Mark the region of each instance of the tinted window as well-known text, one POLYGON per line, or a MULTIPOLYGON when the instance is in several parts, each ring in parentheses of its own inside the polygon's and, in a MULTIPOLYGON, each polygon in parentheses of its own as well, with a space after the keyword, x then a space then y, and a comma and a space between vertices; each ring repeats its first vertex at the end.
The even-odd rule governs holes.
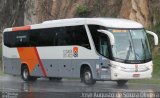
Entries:
POLYGON ((55 37, 55 33, 53 29, 38 29, 40 30, 35 30, 23 31, 9 32, 5 32, 4 35, 4 44, 9 47, 26 47, 41 46, 53 46, 55 43, 54 39, 55 37))
POLYGON ((17 46, 17 47, 21 46, 25 46, 29 45, 28 41, 29 43, 29 37, 27 32, 26 31, 24 32, 15 32, 17 33, 13 32, 5 32, 4 35, 4 43, 6 46, 13 47, 17 46))
POLYGON ((36 30, 32 30, 28 32, 30 39, 29 43, 31 47, 32 46, 54 46, 55 44, 56 30, 57 29, 50 28, 48 29, 44 29, 36 30))
POLYGON ((84 27, 85 26, 70 26, 68 27, 62 27, 54 28, 40 29, 25 31, 7 32, 4 33, 4 44, 9 47, 26 47, 43 46, 60 46, 73 45, 77 45, 85 47, 89 49, 90 49, 90 46, 86 31, 84 27))
POLYGON ((67 35, 71 35, 68 37, 70 37, 70 41, 69 44, 77 45, 82 46, 86 48, 90 49, 90 46, 87 34, 84 26, 77 26, 75 27, 67 27, 67 33, 70 33, 67 35))
POLYGON ((67 45, 77 45, 82 46, 86 48, 90 49, 90 46, 87 34, 84 26, 68 26, 70 27, 65 27, 61 28, 59 33, 57 33, 57 40, 56 38, 57 42, 56 45, 60 46, 67 45))

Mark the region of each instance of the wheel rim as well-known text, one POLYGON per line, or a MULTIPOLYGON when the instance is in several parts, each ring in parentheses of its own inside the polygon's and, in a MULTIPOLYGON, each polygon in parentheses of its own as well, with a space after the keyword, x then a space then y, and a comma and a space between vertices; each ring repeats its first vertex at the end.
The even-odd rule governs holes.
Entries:
POLYGON ((28 77, 28 70, 26 69, 24 69, 23 74, 24 79, 27 79, 28 77))
POLYGON ((91 77, 91 73, 89 72, 85 72, 85 76, 84 74, 85 81, 88 81, 86 82, 90 81, 91 77))

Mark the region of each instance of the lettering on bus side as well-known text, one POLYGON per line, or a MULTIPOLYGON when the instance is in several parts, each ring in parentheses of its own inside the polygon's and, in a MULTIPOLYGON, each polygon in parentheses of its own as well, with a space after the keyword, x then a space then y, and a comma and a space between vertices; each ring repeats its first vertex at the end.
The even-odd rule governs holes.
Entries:
POLYGON ((73 49, 63 50, 63 57, 66 58, 74 58, 78 57, 78 47, 73 47, 73 49))

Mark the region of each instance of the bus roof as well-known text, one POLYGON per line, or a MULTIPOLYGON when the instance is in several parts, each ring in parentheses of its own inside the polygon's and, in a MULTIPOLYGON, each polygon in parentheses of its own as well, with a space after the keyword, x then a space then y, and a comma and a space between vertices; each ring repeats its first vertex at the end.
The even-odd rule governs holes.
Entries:
MULTIPOLYGON (((38 24, 34 24, 30 26, 32 30, 33 29, 47 28, 56 27, 70 26, 79 25, 83 25, 88 24, 99 25, 111 28, 143 28, 142 24, 139 23, 131 20, 116 18, 71 18, 69 19, 64 19, 54 20, 46 21, 42 23, 38 24)), ((12 31, 12 28, 6 28, 4 31, 4 32, 7 31, 12 31)))

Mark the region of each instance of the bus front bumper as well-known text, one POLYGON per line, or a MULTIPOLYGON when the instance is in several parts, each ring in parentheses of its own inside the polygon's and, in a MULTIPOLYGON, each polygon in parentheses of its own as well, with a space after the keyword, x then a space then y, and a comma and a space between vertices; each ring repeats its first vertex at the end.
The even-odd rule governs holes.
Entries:
POLYGON ((152 77, 152 69, 146 70, 148 71, 138 72, 127 72, 117 69, 112 69, 111 74, 111 80, 124 80, 137 79, 148 79, 152 77))

